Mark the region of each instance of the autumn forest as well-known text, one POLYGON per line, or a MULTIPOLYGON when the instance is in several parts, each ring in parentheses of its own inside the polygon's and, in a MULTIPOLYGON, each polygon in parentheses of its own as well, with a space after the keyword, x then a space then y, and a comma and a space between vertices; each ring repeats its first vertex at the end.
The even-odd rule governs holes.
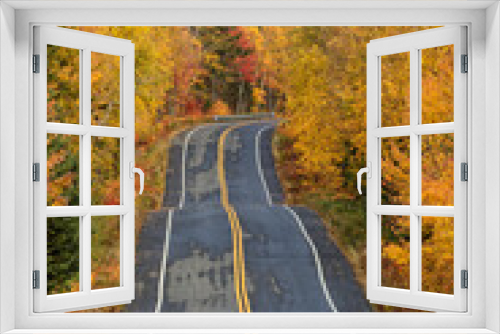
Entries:
MULTIPOLYGON (((289 204, 308 206, 320 215, 329 232, 329 237, 339 246, 351 265, 356 279, 362 287, 366 285, 366 230, 365 195, 358 195, 356 187, 356 172, 366 164, 366 46, 370 40, 432 28, 428 27, 267 27, 65 27, 73 29, 131 40, 135 45, 135 68, 136 166, 141 166, 147 176, 143 195, 136 197, 136 236, 149 212, 162 209, 169 140, 179 132, 199 124, 213 122, 213 115, 236 115, 270 112, 280 121, 273 138, 273 151, 279 177, 289 204)), ((453 294, 453 218, 426 217, 422 223, 422 290, 453 294)), ((422 56, 422 118, 425 123, 453 122, 453 47, 426 49, 422 56)), ((79 51, 53 46, 48 51, 48 122, 78 123, 79 93, 79 51)), ((453 134, 422 136, 422 200, 424 205, 453 205, 453 134)), ((78 136, 50 134, 47 138, 48 156, 48 184, 47 205, 79 205, 78 136)), ((382 56, 382 126, 409 125, 409 54, 382 56)), ((119 123, 120 99, 119 95, 120 61, 114 56, 92 54, 92 124, 112 126, 119 123)), ((382 219, 382 282, 384 286, 409 288, 409 221, 406 217, 390 216, 382 219)), ((78 239, 78 220, 54 221, 48 221, 54 249, 48 249, 49 286, 53 293, 78 290, 77 251, 71 249, 71 233, 60 233, 73 228, 78 239)), ((409 204, 409 136, 382 139, 382 204, 409 204)), ((95 137, 93 143, 92 204, 116 204, 120 202, 119 158, 119 139, 95 137)), ((119 278, 119 247, 114 240, 119 232, 118 221, 101 217, 93 227, 93 252, 92 285, 98 288, 114 286, 119 278)), ((403 311, 398 308, 372 305, 374 311, 403 311)), ((106 311, 120 311, 119 306, 106 311)))

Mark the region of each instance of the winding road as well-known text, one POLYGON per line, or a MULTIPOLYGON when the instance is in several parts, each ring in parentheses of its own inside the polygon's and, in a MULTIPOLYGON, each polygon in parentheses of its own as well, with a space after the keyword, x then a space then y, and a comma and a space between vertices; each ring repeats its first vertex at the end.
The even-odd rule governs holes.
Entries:
POLYGON ((290 207, 282 204, 283 195, 274 166, 271 143, 275 120, 228 124, 206 124, 179 134, 172 140, 169 150, 169 165, 164 202, 165 211, 150 213, 141 232, 136 251, 136 299, 126 307, 125 312, 367 312, 370 308, 363 292, 355 280, 350 266, 338 248, 328 237, 324 225, 315 213, 303 207, 290 207))

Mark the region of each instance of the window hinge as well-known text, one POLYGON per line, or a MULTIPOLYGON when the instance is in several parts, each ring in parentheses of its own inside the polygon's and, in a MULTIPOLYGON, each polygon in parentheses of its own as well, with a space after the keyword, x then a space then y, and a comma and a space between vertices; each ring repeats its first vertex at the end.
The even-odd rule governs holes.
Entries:
POLYGON ((466 163, 461 163, 461 181, 468 181, 468 164, 466 163))
POLYGON ((466 270, 461 270, 461 288, 463 289, 467 289, 468 287, 468 271, 466 270))
POLYGON ((40 271, 38 270, 34 270, 33 273, 33 289, 40 289, 40 271))
POLYGON ((461 73, 468 73, 468 55, 463 54, 462 56, 461 54, 461 73))
POLYGON ((40 55, 36 54, 34 54, 33 57, 33 73, 40 73, 40 55))
POLYGON ((33 181, 38 182, 40 181, 40 164, 38 163, 34 163, 33 166, 33 181))

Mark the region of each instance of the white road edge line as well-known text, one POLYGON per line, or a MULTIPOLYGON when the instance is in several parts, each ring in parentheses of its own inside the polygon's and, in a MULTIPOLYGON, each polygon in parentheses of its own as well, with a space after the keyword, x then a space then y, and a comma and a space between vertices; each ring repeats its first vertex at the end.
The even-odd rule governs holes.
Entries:
MULTIPOLYGON (((332 298, 326 283, 323 272, 323 269, 319 255, 319 254, 315 245, 304 226, 300 218, 289 206, 283 205, 284 208, 290 212, 300 229, 304 237, 308 243, 313 254, 317 270, 318 277, 325 297, 330 308, 333 312, 338 312, 337 308, 332 298)), ((262 185, 266 194, 267 199, 269 206, 272 206, 272 202, 267 184, 264 177, 261 165, 260 143, 260 139, 262 132, 268 129, 273 127, 273 125, 268 125, 270 126, 263 127, 259 130, 256 136, 255 143, 256 149, 255 149, 257 169, 261 180, 262 185)))
POLYGON ((269 129, 273 127, 275 125, 271 125, 263 127, 258 131, 258 132, 255 138, 255 150, 256 162, 259 176, 266 196, 267 200, 269 206, 272 206, 272 201, 267 184, 265 180, 262 168, 261 159, 260 144, 260 140, 262 132, 269 129))
POLYGON ((183 147, 182 158, 182 173, 181 196, 178 207, 181 209, 183 208, 185 203, 186 189, 186 168, 188 148, 189 142, 192 136, 196 132, 201 129, 207 127, 214 126, 227 125, 224 123, 212 123, 198 126, 194 128, 186 135, 183 147))
POLYGON ((323 274, 323 270, 320 258, 317 249, 309 235, 306 230, 300 218, 289 206, 283 205, 284 208, 289 211, 292 216, 293 216, 301 231, 308 243, 310 247, 314 257, 317 269, 318 277, 323 290, 324 295, 330 307, 333 312, 338 312, 330 293, 328 287, 326 286, 326 282, 323 274))
MULTIPOLYGON (((160 271, 160 277, 158 285, 158 294, 157 303, 155 309, 155 313, 159 313, 161 309, 163 302, 164 280, 166 273, 166 265, 168 257, 169 251, 169 246, 172 226, 172 222, 174 210, 168 210, 165 242, 163 252, 163 256, 160 271)), ((191 137, 195 132, 204 127, 217 124, 212 124, 208 125, 202 125, 195 128, 190 131, 186 137, 184 143, 182 155, 182 189, 181 198, 179 204, 179 209, 183 208, 185 201, 185 197, 186 167, 187 153, 188 149, 189 141, 191 137)))
POLYGON ((185 200, 186 178, 186 166, 188 149, 189 141, 192 135, 197 131, 206 126, 198 126, 193 129, 189 132, 185 138, 182 155, 182 183, 181 187, 182 187, 181 197, 178 205, 181 210, 184 206, 185 200))
POLYGON ((163 302, 164 288, 164 280, 166 273, 166 267, 169 251, 169 247, 171 231, 173 214, 173 210, 169 210, 168 212, 166 224, 167 224, 166 229, 166 233, 163 254, 162 262, 160 270, 160 277, 158 285, 158 295, 157 302, 155 310, 155 313, 160 313, 163 302))

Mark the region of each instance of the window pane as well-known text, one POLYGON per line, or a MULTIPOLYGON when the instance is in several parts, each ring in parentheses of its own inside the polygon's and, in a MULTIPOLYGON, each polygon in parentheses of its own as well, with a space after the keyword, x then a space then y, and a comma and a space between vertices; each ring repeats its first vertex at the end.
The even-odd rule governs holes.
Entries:
POLYGON ((80 217, 57 217, 55 218, 47 218, 47 294, 49 295, 79 291, 79 235, 80 217))
POLYGON ((421 217, 422 231, 422 291, 451 294, 454 294, 454 219, 451 217, 421 217))
POLYGON ((410 289, 410 218, 407 216, 381 216, 381 286, 388 287, 406 289, 410 289))
POLYGON ((80 50, 58 46, 48 45, 47 48, 47 121, 51 122, 79 124, 79 83, 80 77, 79 72, 80 70, 79 57, 80 50))
POLYGON ((91 205, 120 205, 120 138, 98 137, 92 137, 92 176, 91 205))
POLYGON ((120 287, 120 216, 92 216, 92 237, 91 245, 92 252, 91 254, 92 262, 91 289, 98 289, 116 287, 120 287))
POLYGON ((422 104, 421 108, 422 112, 422 124, 430 123, 453 122, 454 117, 454 52, 453 45, 449 45, 421 50, 422 82, 422 104))
POLYGON ((92 68, 91 104, 92 114, 92 125, 107 126, 111 126, 120 127, 120 57, 112 55, 92 52, 91 56, 92 68))
POLYGON ((401 53, 383 56, 381 58, 381 121, 383 127, 410 125, 410 52, 401 53))
POLYGON ((410 137, 394 137, 392 138, 382 138, 381 149, 381 201, 382 205, 410 205, 410 137))
POLYGON ((74 135, 52 134, 47 134, 47 206, 67 206, 80 205, 79 200, 79 136, 74 135))
POLYGON ((434 135, 425 135, 421 136, 422 148, 422 178, 421 182, 422 198, 422 205, 447 206, 454 206, 454 134, 436 134, 434 135))

